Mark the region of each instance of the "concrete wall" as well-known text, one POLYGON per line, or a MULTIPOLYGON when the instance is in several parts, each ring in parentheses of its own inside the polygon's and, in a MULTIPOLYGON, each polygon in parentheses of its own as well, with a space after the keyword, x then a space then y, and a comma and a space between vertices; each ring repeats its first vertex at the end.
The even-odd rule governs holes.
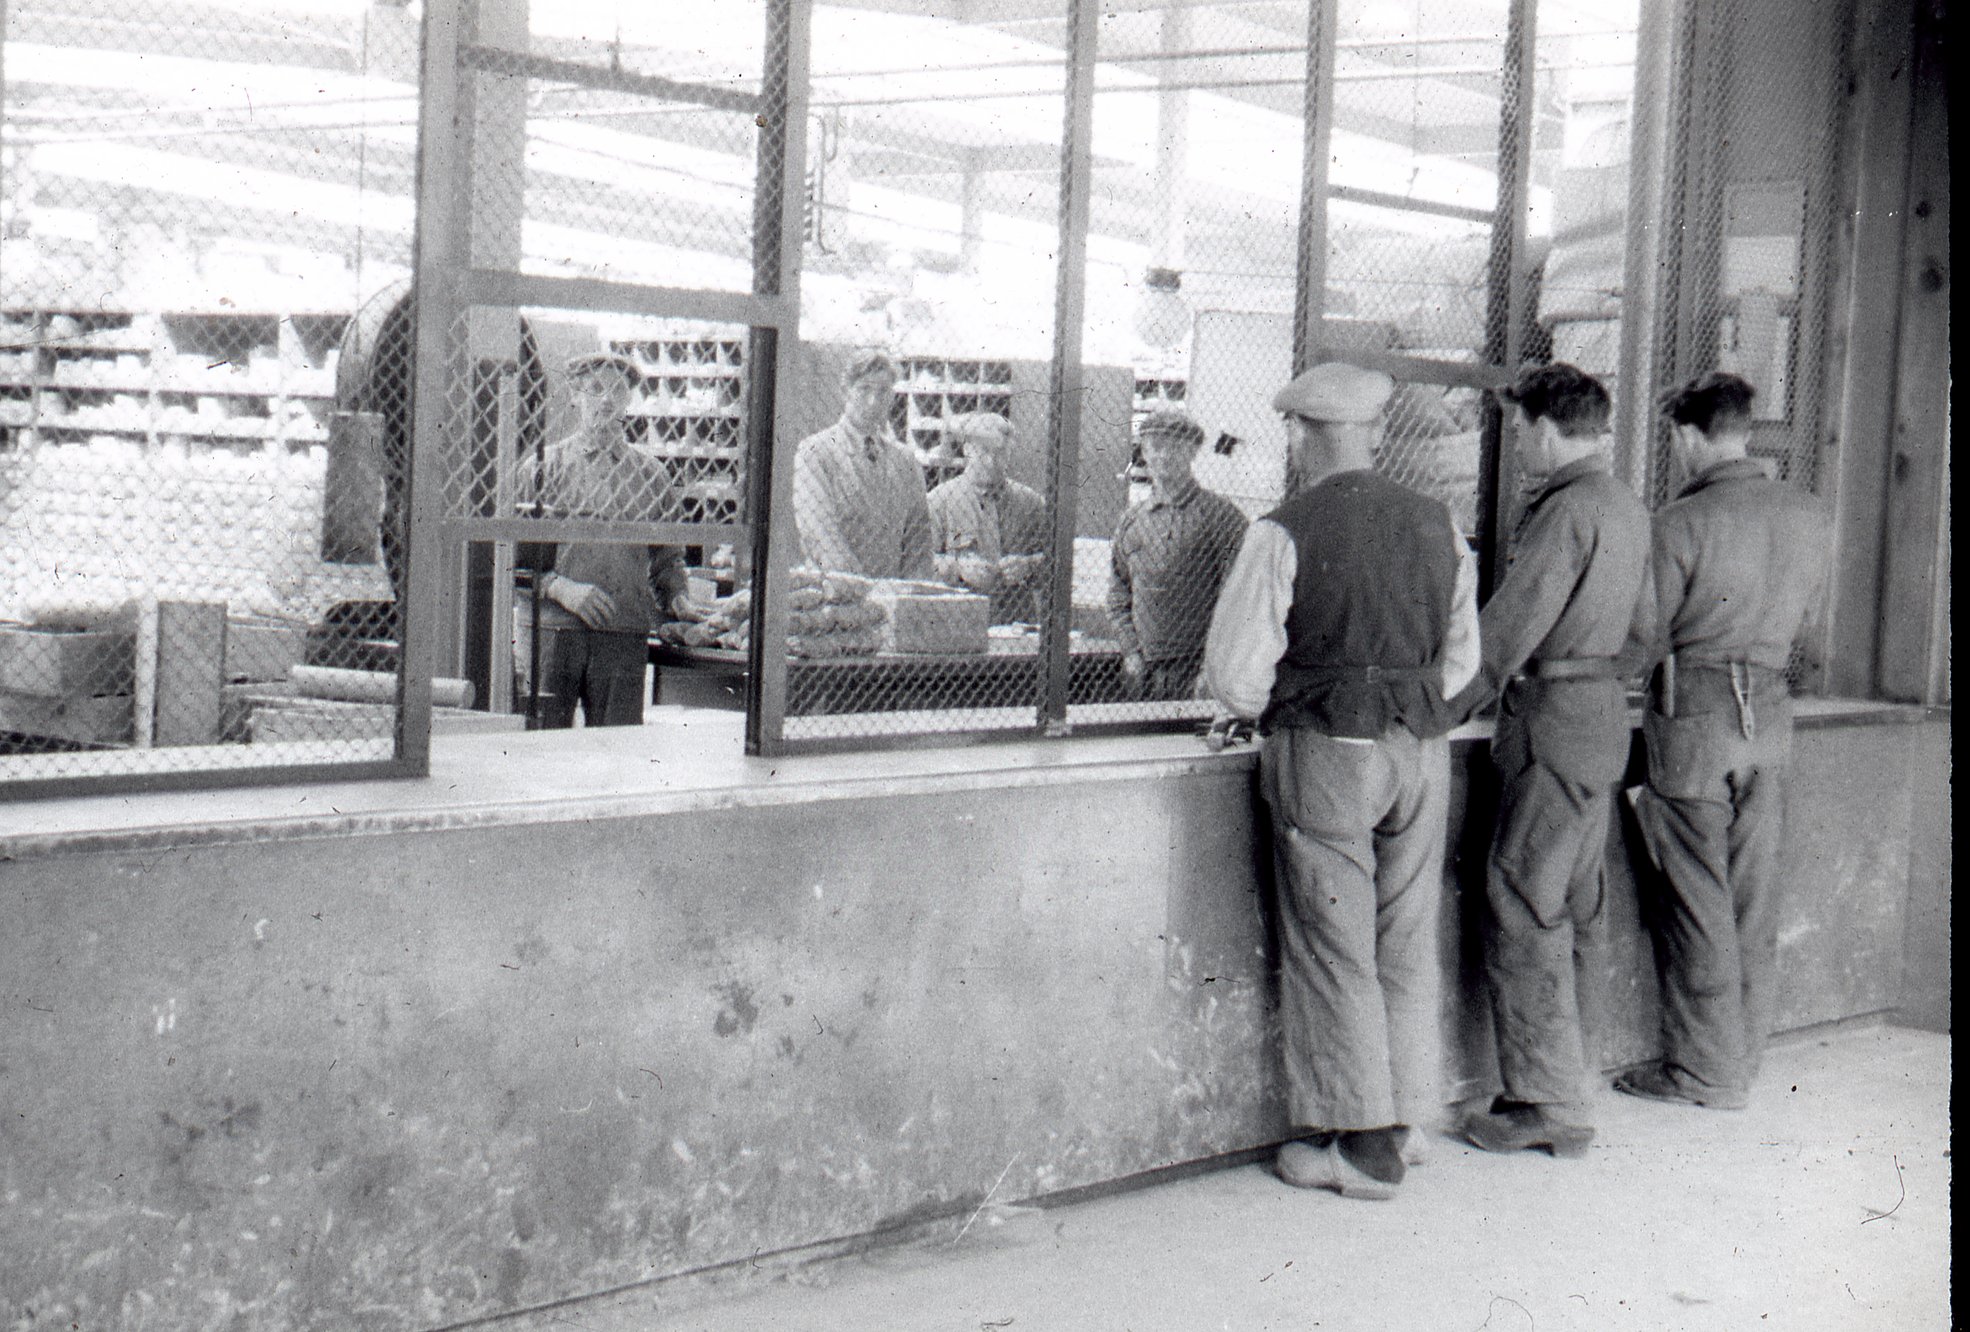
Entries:
MULTIPOLYGON (((0 1290, 27 1327, 426 1328, 797 1245, 1079 1186, 1271 1142, 1283 1130, 1269 1045, 1263 895, 1249 762, 1227 759, 1156 771, 837 799, 598 820, 525 818, 493 826, 251 841, 159 837, 0 862, 0 1086, 0 1290)), ((1946 762, 1946 725, 1810 730, 1801 734, 1782 1017, 1789 1027, 1895 1007, 1910 889, 1911 753, 1946 762)), ((1654 979, 1632 881, 1615 857, 1605 1062, 1624 1063, 1653 1049, 1654 979)), ((1449 1075, 1466 1094, 1489 1087, 1488 1039, 1473 999, 1477 892, 1446 876, 1444 947, 1449 1075)), ((1459 798, 1481 819, 1488 791, 1481 745, 1460 745, 1459 798)))

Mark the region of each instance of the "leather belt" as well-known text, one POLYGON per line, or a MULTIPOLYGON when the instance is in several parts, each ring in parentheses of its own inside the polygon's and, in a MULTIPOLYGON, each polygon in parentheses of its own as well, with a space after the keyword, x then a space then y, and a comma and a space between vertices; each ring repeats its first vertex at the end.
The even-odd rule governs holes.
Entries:
POLYGON ((1375 684, 1385 682, 1416 681, 1432 680, 1440 677, 1440 667, 1433 664, 1418 666, 1384 666, 1372 665, 1320 665, 1297 668, 1295 673, 1311 682, 1324 683, 1346 682, 1375 684))
POLYGON ((1550 658, 1527 661, 1518 673, 1527 678, 1552 681, 1603 679, 1614 679, 1620 674, 1617 659, 1610 657, 1587 658, 1550 658))

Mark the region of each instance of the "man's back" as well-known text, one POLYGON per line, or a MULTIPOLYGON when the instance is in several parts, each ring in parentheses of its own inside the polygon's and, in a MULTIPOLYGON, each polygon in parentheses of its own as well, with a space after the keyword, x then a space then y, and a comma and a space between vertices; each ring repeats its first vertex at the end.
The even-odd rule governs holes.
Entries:
POLYGON ((1771 478, 1763 462, 1741 458, 1712 467, 1655 516, 1652 565, 1653 603, 1648 635, 1657 650, 1671 650, 1692 661, 1724 663, 1738 660, 1777 671, 1786 668, 1793 642, 1817 606, 1830 563, 1830 525, 1822 504, 1812 495, 1771 478))

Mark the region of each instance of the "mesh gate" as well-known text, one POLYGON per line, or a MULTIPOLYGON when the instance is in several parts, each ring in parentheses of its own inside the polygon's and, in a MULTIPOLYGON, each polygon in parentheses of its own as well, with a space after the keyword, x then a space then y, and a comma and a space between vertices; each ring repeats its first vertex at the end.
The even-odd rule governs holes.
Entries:
POLYGON ((785 321, 783 252, 789 112, 790 5, 725 3, 687 43, 670 15, 626 5, 577 17, 551 6, 462 5, 442 73, 458 133, 436 153, 443 188, 427 191, 426 225, 444 259, 428 268, 422 336, 440 351, 427 437, 439 442, 422 464, 439 499, 435 597, 463 602, 440 620, 467 675, 485 681, 492 709, 539 728, 634 724, 643 721, 648 663, 682 660, 738 678, 752 661, 755 511, 769 469, 755 464, 770 446, 777 331, 785 321))
POLYGON ((356 314, 367 295, 404 282, 411 267, 419 28, 409 12, 382 6, 318 17, 213 4, 18 0, 0 9, 6 98, 0 124, 0 793, 108 782, 206 781, 271 773, 393 771, 398 749, 399 619, 385 555, 384 444, 373 402, 405 387, 366 382, 356 314))

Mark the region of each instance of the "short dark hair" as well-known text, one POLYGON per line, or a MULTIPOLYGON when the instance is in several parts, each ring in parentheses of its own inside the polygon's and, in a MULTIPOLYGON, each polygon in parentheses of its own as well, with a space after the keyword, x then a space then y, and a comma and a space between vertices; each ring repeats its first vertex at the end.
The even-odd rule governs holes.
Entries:
POLYGON ((900 379, 900 371, 895 361, 885 352, 879 349, 864 349, 854 354, 845 366, 841 376, 841 385, 845 389, 865 379, 881 374, 893 382, 900 379))
POLYGON ((1577 438, 1593 436, 1605 430, 1611 414, 1611 399, 1601 382, 1568 362, 1556 362, 1523 371, 1513 383, 1500 391, 1501 400, 1519 406, 1531 421, 1551 419, 1564 437, 1577 438))
POLYGON ((1749 425, 1756 389, 1740 376, 1726 372, 1711 371, 1664 395, 1661 401, 1662 412, 1676 425, 1692 425, 1706 435, 1720 432, 1734 432, 1749 425))

